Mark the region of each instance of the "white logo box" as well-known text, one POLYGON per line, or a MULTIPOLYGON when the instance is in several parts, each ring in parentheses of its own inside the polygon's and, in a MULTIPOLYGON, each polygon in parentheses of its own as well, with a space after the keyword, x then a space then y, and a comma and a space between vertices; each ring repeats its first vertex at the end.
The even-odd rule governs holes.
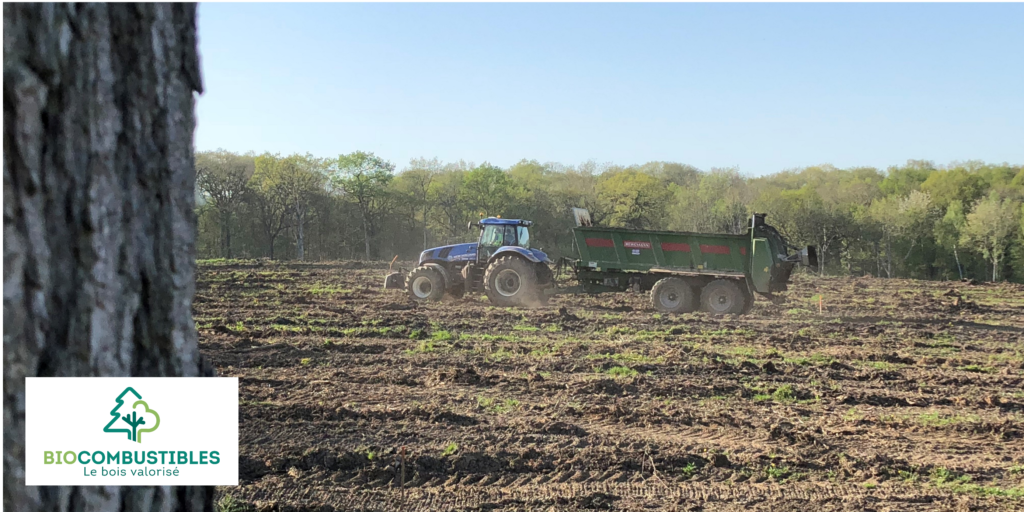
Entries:
POLYGON ((26 378, 26 485, 238 485, 238 379, 219 377, 189 378, 167 377, 155 378, 129 377, 37 378, 26 378), (117 399, 123 393, 122 405, 118 406, 117 399), (126 451, 131 463, 124 463, 126 451), (155 425, 155 430, 142 432, 155 425))

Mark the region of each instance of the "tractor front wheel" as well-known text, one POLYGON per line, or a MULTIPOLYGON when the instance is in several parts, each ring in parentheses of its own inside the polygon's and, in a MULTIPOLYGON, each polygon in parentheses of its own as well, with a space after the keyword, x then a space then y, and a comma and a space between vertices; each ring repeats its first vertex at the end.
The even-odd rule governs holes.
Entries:
POLYGON ((735 279, 717 279, 706 285, 701 294, 701 305, 703 310, 714 315, 737 314, 743 313, 746 305, 746 296, 735 279))
POLYGON ((532 265, 517 256, 505 256, 497 259, 488 266, 484 278, 486 293, 490 301, 497 306, 527 306, 532 305, 537 301, 538 289, 536 272, 532 265))
POLYGON ((436 301, 441 299, 445 292, 444 278, 438 271, 426 266, 420 266, 413 270, 406 279, 407 287, 409 295, 413 300, 422 302, 427 301, 436 301))
POLYGON ((668 277, 660 280, 652 287, 650 296, 652 304, 656 310, 666 313, 692 313, 696 308, 697 297, 692 286, 683 279, 676 277, 668 277))

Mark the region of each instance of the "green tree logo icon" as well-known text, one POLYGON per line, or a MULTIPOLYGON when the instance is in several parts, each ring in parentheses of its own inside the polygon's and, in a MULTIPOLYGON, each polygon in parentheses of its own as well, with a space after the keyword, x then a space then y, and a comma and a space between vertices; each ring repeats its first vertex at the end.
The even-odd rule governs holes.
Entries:
POLYGON ((155 431, 159 427, 160 417, 156 411, 152 410, 137 392, 132 387, 127 387, 116 399, 116 405, 110 412, 112 418, 102 431, 110 433, 125 433, 129 441, 142 443, 142 434, 155 431), (136 397, 130 408, 131 414, 119 411, 125 404, 125 396, 130 393, 136 397), (145 420, 145 413, 151 414, 155 418, 153 426, 148 426, 145 420), (135 408, 142 406, 141 415, 135 408), (123 428, 122 423, 131 428, 123 428), (147 426, 147 428, 138 428, 141 426, 147 426))

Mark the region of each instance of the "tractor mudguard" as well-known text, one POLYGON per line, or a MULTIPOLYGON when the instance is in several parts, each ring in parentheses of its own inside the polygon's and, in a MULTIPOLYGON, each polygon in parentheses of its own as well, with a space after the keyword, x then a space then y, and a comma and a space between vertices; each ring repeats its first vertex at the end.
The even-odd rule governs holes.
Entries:
POLYGON ((496 250, 491 256, 492 261, 496 258, 511 252, 519 255, 525 258, 532 263, 550 263, 550 261, 542 251, 535 249, 528 249, 517 246, 503 246, 496 250))

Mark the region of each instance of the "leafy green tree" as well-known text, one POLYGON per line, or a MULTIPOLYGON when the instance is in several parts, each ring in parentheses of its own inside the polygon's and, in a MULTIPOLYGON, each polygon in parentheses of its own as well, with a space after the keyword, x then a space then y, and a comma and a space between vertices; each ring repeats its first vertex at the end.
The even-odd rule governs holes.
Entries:
POLYGON ((195 157, 196 175, 196 182, 202 198, 218 215, 221 238, 220 253, 222 257, 232 258, 232 222, 245 205, 250 190, 248 182, 254 171, 254 158, 250 155, 239 155, 220 149, 216 151, 197 152, 195 157))
POLYGON ((997 194, 993 193, 987 197, 978 201, 972 212, 966 216, 966 222, 961 231, 960 243, 964 246, 981 254, 992 266, 992 281, 997 281, 1000 264, 1016 231, 1018 222, 1016 217, 1020 205, 1017 201, 1000 198, 997 194))
POLYGON ((652 176, 636 170, 608 170, 599 178, 597 186, 599 200, 606 204, 609 212, 606 220, 609 225, 637 229, 643 229, 657 226, 665 215, 666 207, 671 199, 671 193, 664 184, 652 176))
POLYGON ((895 166, 888 168, 887 175, 878 186, 886 196, 907 196, 911 191, 919 190, 922 183, 927 180, 929 174, 935 170, 933 162, 914 160, 909 160, 906 165, 901 167, 895 166))
POLYGON ((460 200, 460 195, 465 177, 467 166, 463 164, 446 166, 445 170, 434 177, 428 188, 428 201, 433 207, 433 211, 437 213, 436 227, 444 243, 450 243, 459 239, 464 235, 469 216, 467 209, 460 200))
POLYGON ((963 266, 960 260, 958 248, 961 233, 967 221, 962 201, 956 199, 949 202, 945 213, 941 219, 937 220, 935 224, 934 235, 937 243, 942 247, 951 251, 954 256, 958 274, 961 279, 964 279, 963 266))
POLYGON ((928 194, 917 190, 913 190, 905 197, 889 196, 875 202, 871 205, 870 214, 873 220, 879 225, 882 235, 886 258, 885 267, 887 277, 894 277, 893 260, 896 245, 905 244, 907 248, 907 254, 897 262, 906 263, 914 249, 924 236, 930 232, 928 228, 934 221, 932 216, 934 212, 928 194))
POLYGON ((935 206, 944 210, 952 201, 957 200, 971 204, 984 194, 984 184, 982 178, 978 174, 972 173, 962 167, 956 167, 951 169, 937 170, 930 173, 925 181, 921 183, 920 190, 929 194, 935 206))
POLYGON ((265 211, 258 211, 271 241, 271 258, 273 253, 273 240, 285 227, 284 217, 290 217, 295 230, 296 242, 296 256, 300 261, 305 259, 305 229, 315 196, 323 193, 327 170, 331 162, 308 155, 292 155, 287 157, 265 154, 256 158, 256 171, 254 175, 257 189, 261 192, 264 202, 258 206, 265 211))
POLYGON ((701 173, 694 181, 681 185, 670 181, 668 188, 676 198, 669 207, 670 217, 669 228, 678 230, 696 232, 740 233, 744 231, 748 222, 747 201, 745 197, 747 189, 745 181, 735 169, 714 169, 708 173, 701 173))
POLYGON ((389 205, 389 195, 388 186, 393 178, 395 165, 372 153, 357 151, 338 158, 337 173, 332 176, 332 183, 358 205, 362 223, 365 254, 367 260, 373 259, 376 254, 372 247, 376 237, 379 218, 389 205))
POLYGON ((328 173, 334 161, 306 155, 293 155, 288 157, 282 169, 286 173, 281 176, 282 192, 287 199, 294 221, 296 241, 296 256, 299 261, 305 260, 305 227, 313 210, 312 206, 317 196, 323 194, 328 173))
POLYGON ((442 171, 443 166, 437 158, 425 159, 412 159, 408 168, 399 173, 391 183, 398 196, 402 198, 399 202, 409 213, 410 226, 414 226, 417 222, 416 215, 421 213, 423 249, 428 249, 428 220, 431 207, 429 200, 429 194, 430 186, 435 176, 442 171))
POLYGON ((251 189, 254 193, 250 204, 260 230, 267 242, 268 255, 272 260, 275 256, 275 241, 288 225, 291 209, 291 205, 286 190, 282 186, 280 177, 282 173, 281 169, 283 165, 279 156, 266 153, 255 158, 255 170, 250 181, 251 189))
POLYGON ((526 189, 510 175, 500 168, 485 162, 466 173, 459 194, 460 199, 469 211, 476 212, 482 216, 494 216, 501 215, 507 217, 514 216, 519 206, 526 197, 526 189))

